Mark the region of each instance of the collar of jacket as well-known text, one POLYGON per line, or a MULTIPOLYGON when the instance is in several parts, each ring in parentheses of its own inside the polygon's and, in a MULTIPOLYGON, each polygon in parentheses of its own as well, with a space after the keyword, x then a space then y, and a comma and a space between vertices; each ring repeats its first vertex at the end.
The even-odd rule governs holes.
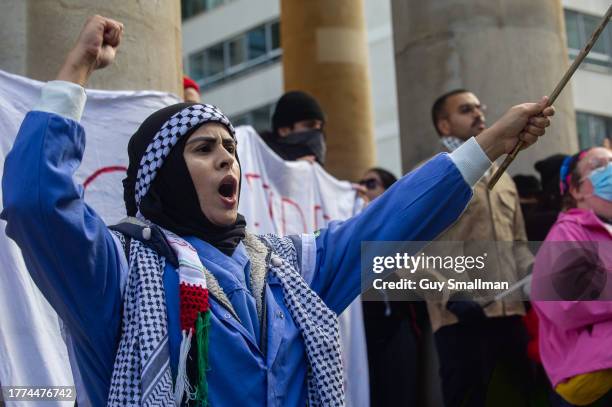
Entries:
POLYGON ((601 219, 595 214, 593 210, 589 209, 579 208, 573 208, 566 211, 560 213, 557 222, 568 222, 577 223, 586 228, 602 230, 610 234, 609 230, 601 219))

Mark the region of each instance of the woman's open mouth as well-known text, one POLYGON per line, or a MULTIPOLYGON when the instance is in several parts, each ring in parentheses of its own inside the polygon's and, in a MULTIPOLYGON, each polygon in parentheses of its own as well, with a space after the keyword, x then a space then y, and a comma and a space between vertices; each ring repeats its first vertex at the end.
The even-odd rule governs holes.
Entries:
POLYGON ((231 174, 223 178, 218 189, 219 194, 220 198, 224 205, 228 208, 232 208, 236 205, 237 201, 237 187, 238 183, 236 179, 231 174))

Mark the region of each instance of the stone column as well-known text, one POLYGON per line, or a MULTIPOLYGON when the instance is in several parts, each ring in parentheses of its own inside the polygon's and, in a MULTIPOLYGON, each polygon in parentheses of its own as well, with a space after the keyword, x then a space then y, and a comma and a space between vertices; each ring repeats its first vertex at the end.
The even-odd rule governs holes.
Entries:
POLYGON ((25 75, 27 66, 26 64, 27 24, 27 2, 18 0, 4 0, 0 2, 0 69, 12 73, 20 75, 25 75))
POLYGON ((113 65, 94 74, 87 87, 102 89, 160 90, 182 95, 181 18, 179 0, 150 0, 144 1, 98 0, 6 0, 0 5, 2 33, 9 28, 13 34, 0 36, 0 52, 3 56, 0 68, 38 80, 46 81, 54 78, 67 52, 73 45, 87 15, 100 14, 121 21, 126 27, 117 59, 113 65), (4 57, 10 55, 10 60, 4 57))
MULTIPOLYGON (((438 150, 438 137, 431 121, 431 106, 439 95, 456 88, 466 88, 475 93, 488 108, 487 121, 490 125, 512 105, 526 101, 534 101, 551 92, 569 65, 561 0, 538 1, 524 0, 470 0, 460 1, 442 0, 423 2, 392 0, 394 40, 403 167, 406 171, 438 150)), ((575 152, 578 148, 571 84, 568 85, 555 103, 557 114, 546 136, 530 149, 521 152, 510 168, 510 173, 533 173, 533 162, 553 154, 575 152)))
POLYGON ((372 109, 363 0, 281 0, 281 34, 285 90, 301 90, 312 94, 321 104, 328 118, 326 129, 328 150, 326 169, 339 179, 358 180, 366 169, 374 164, 375 158, 372 118, 372 109))

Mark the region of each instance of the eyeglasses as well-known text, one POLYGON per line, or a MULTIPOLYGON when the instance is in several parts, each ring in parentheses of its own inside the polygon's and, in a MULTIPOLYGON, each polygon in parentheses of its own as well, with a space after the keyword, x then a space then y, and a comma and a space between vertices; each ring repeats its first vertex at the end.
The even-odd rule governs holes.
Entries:
POLYGON ((487 108, 487 106, 483 104, 462 104, 464 105, 460 105, 458 110, 460 114, 471 114, 477 109, 482 113, 486 112, 487 108))
POLYGON ((377 188, 380 184, 380 183, 377 179, 373 178, 367 178, 369 179, 364 179, 360 181, 359 182, 360 185, 365 186, 365 188, 369 190, 373 190, 377 188))

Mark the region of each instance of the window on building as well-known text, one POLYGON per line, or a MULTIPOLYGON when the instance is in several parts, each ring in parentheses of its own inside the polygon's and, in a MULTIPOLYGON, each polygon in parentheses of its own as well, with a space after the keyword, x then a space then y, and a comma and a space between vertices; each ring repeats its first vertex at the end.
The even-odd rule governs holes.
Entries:
POLYGON ((224 56, 224 46, 222 43, 213 46, 207 49, 205 53, 206 57, 204 64, 205 68, 204 72, 207 77, 215 76, 221 74, 224 70, 225 65, 224 56))
POLYGON ((251 125, 259 133, 271 129, 271 119, 275 105, 274 103, 270 103, 241 114, 236 115, 231 118, 232 123, 236 126, 245 125, 251 125))
POLYGON ((202 78, 206 76, 205 69, 205 61, 204 63, 206 51, 202 51, 189 56, 189 69, 190 73, 188 74, 194 79, 198 78, 202 78))
POLYGON ((220 76, 223 72, 225 68, 224 54, 224 44, 220 43, 194 54, 189 56, 189 75, 196 80, 200 79, 200 78, 220 76))
POLYGON ((203 12, 206 12, 228 2, 230 0, 181 0, 181 14, 182 20, 187 19, 203 12))
POLYGON ((247 72, 271 62, 277 61, 281 55, 279 22, 275 21, 258 26, 234 37, 192 54, 188 58, 188 74, 204 88, 220 83, 239 74, 247 72))
POLYGON ((612 138, 612 118, 608 117, 581 112, 577 112, 576 115, 577 129, 579 141, 580 149, 583 149, 596 146, 602 146, 605 138, 612 138))
POLYGON ((278 21, 273 23, 270 26, 270 31, 271 39, 270 41, 272 50, 280 49, 281 48, 280 39, 280 24, 278 21))
MULTIPOLYGON (((570 10, 564 10, 568 48, 570 57, 575 58, 587 42, 602 18, 570 10)), ((589 54, 585 60, 588 64, 608 67, 612 68, 612 28, 608 25, 597 41, 589 54)))
POLYGON ((266 26, 262 26, 255 29, 251 30, 247 33, 248 51, 248 59, 253 60, 263 56, 268 52, 267 46, 266 35, 266 26))
POLYGON ((246 39, 244 35, 242 35, 228 42, 229 51, 229 66, 232 67, 239 65, 246 62, 247 58, 246 53, 247 53, 246 44, 246 39))

